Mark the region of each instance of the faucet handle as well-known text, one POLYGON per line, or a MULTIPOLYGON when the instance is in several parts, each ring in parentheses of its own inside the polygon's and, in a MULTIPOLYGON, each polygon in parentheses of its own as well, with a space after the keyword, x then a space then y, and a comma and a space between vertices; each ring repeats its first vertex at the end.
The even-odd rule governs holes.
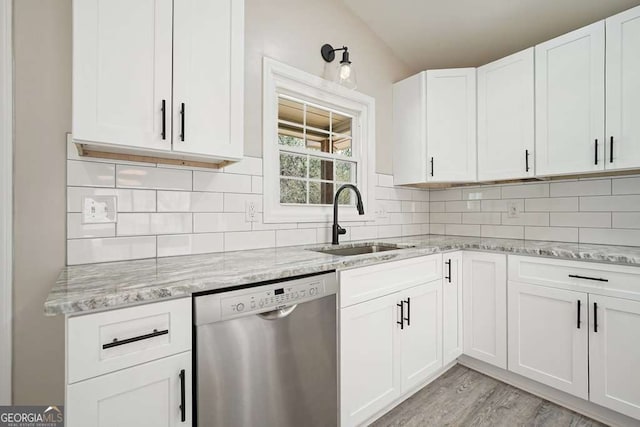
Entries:
POLYGON ((347 231, 339 225, 338 224, 337 229, 339 235, 343 235, 346 234, 347 231))

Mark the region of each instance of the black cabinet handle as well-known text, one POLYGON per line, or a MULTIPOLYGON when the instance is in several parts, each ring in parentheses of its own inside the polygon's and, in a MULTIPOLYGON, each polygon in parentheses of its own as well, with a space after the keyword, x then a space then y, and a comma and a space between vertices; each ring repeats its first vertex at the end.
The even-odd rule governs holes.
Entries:
POLYGON ((598 328, 597 311, 597 304, 598 303, 594 302, 594 332, 596 333, 598 332, 598 328))
POLYGON ((595 165, 599 164, 598 163, 598 139, 595 139, 595 165))
POLYGON ((161 130, 162 139, 165 140, 166 138, 166 100, 163 99, 162 102, 161 113, 162 111, 162 132, 161 130))
POLYGON ((405 302, 406 302, 407 306, 407 317, 403 319, 407 321, 407 326, 410 326, 410 298, 408 297, 405 302))
POLYGON ((160 336, 168 334, 170 330, 163 330, 159 331, 155 328, 152 333, 147 334, 135 337, 122 340, 119 340, 115 337, 112 342, 103 345, 101 348, 106 349, 139 341, 149 339, 160 336))
POLYGON ((181 109, 180 113, 181 117, 181 132, 180 137, 181 141, 185 141, 185 117, 186 113, 185 108, 185 104, 181 102, 181 109))
POLYGON ((448 266, 448 276, 445 277, 445 279, 447 279, 450 284, 452 280, 451 273, 451 259, 449 259, 449 260, 444 263, 448 266))
POLYGON ((430 160, 431 168, 431 175, 433 178, 434 174, 434 159, 432 156, 430 160))
POLYGON ((581 327, 581 300, 577 300, 577 328, 580 329, 581 327))
POLYGON ((183 368, 180 372, 179 376, 180 380, 181 398, 180 408, 181 414, 181 422, 186 422, 186 398, 185 375, 185 371, 183 368))
POLYGON ((399 307, 400 307, 400 319, 402 320, 395 322, 400 325, 402 330, 404 327, 404 319, 405 321, 404 314, 404 301, 402 301, 396 305, 399 307))
POLYGON ((526 172, 529 172, 529 153, 528 149, 526 150, 525 151, 525 160, 526 172))
POLYGON ((586 276, 576 275, 569 274, 568 277, 573 278, 589 280, 605 282, 608 282, 608 279, 591 277, 586 276))
POLYGON ((613 163, 613 156, 614 158, 613 152, 614 138, 612 135, 610 138, 610 158, 610 163, 613 163))

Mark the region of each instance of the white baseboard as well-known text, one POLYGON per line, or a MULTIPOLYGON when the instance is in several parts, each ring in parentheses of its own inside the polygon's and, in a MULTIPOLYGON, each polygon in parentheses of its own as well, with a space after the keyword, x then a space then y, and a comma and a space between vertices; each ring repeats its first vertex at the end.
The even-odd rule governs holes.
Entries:
POLYGON ((464 355, 457 360, 460 364, 474 370, 520 389, 586 416, 603 423, 611 426, 630 427, 636 427, 640 426, 640 421, 574 396, 508 371, 464 355))

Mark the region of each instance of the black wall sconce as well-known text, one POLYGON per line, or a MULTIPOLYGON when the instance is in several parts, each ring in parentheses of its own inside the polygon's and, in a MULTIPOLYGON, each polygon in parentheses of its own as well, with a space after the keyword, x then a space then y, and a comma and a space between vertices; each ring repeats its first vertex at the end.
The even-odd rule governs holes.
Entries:
POLYGON ((338 66, 335 77, 335 81, 341 85, 354 90, 357 86, 356 78, 354 69, 349 57, 348 47, 344 46, 341 48, 334 48, 329 44, 324 44, 321 49, 322 58, 329 63, 335 59, 335 51, 342 51, 342 58, 338 66))

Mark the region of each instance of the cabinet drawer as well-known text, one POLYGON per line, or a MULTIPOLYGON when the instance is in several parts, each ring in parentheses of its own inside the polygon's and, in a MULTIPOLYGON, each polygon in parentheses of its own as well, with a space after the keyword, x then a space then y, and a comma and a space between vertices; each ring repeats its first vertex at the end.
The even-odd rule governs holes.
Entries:
POLYGON ((340 271, 339 275, 340 279, 340 307, 345 307, 386 295, 421 284, 442 279, 442 254, 431 255, 379 264, 371 266, 340 271))
POLYGON ((640 300, 640 267, 615 265, 590 262, 561 260, 533 257, 509 256, 509 280, 514 281, 568 289, 573 290, 640 300))
POLYGON ((191 297, 168 301, 68 318, 67 323, 67 379, 69 384, 117 370, 186 351, 191 350, 191 297))

